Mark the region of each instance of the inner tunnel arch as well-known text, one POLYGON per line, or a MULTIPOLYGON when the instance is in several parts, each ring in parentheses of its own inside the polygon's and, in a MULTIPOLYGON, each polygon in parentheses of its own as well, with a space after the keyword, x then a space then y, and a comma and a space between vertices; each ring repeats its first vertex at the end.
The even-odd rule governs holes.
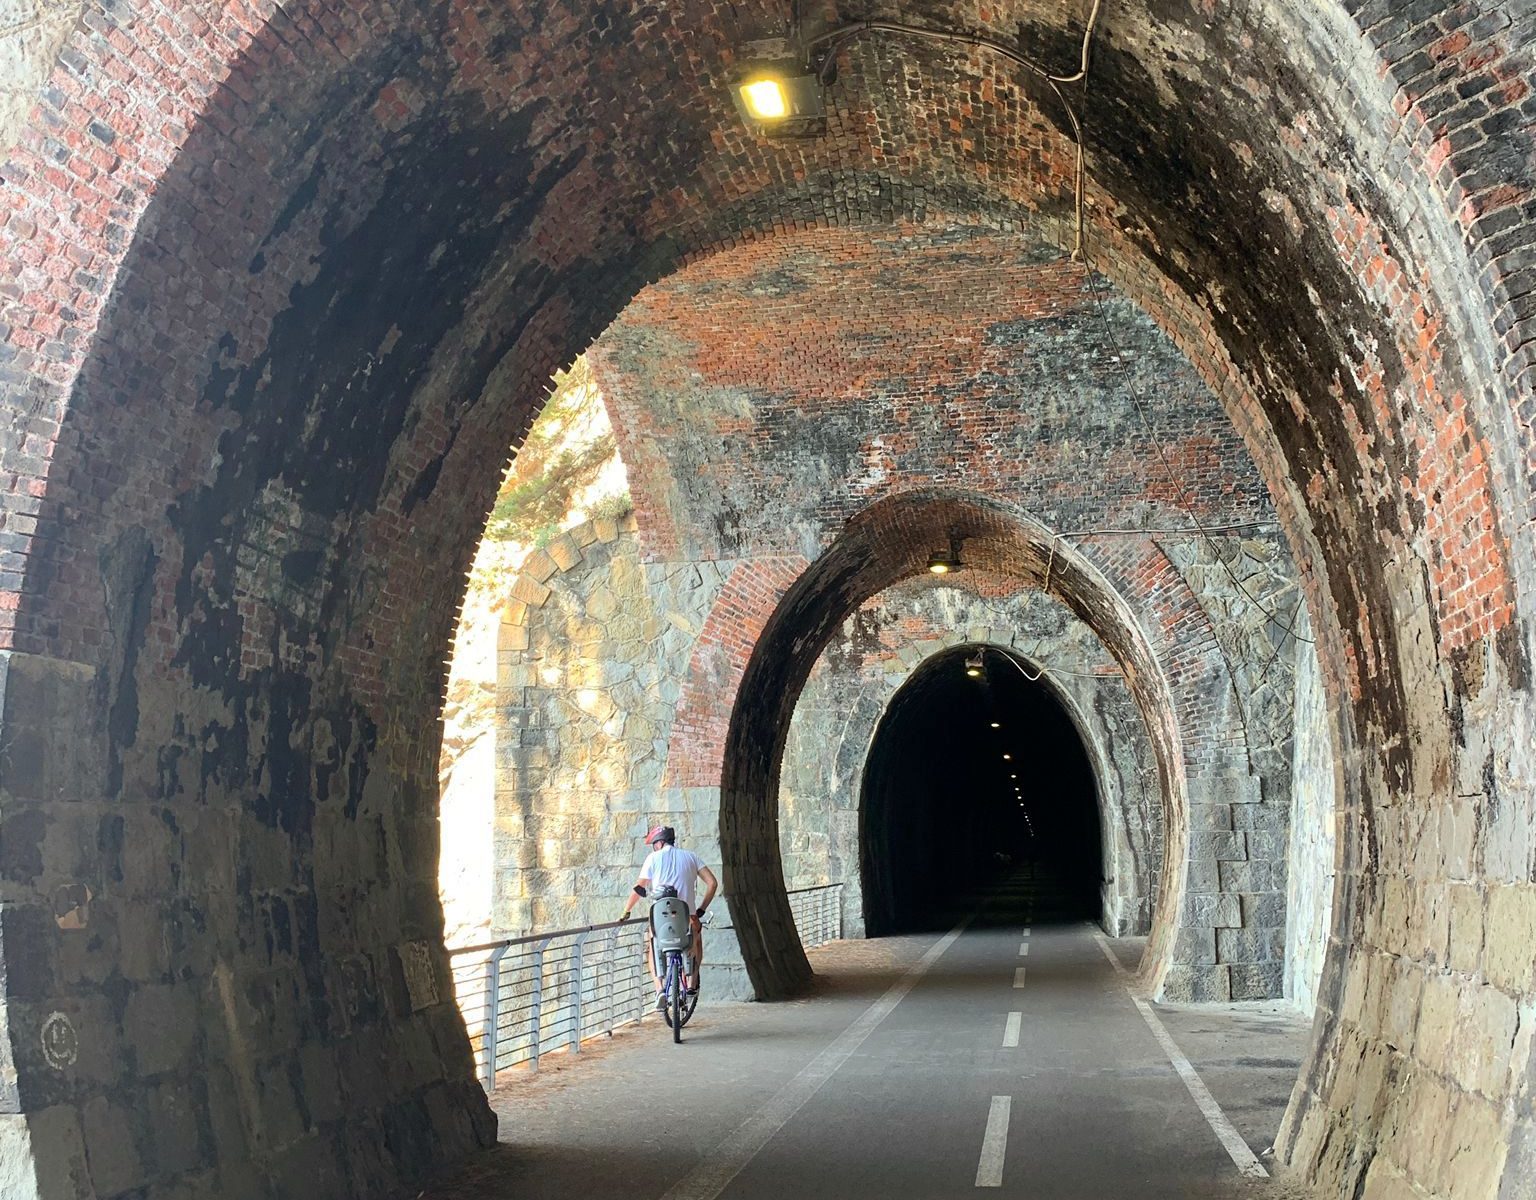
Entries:
POLYGON ((748 973, 760 998, 773 999, 798 994, 812 977, 789 913, 776 833, 781 759, 795 702, 821 650, 838 626, 865 601, 896 583, 925 573, 929 542, 958 541, 970 568, 1045 586, 1048 566, 1053 593, 1093 629, 1122 669, 1143 714, 1157 758, 1164 811, 1164 861, 1152 935, 1141 971, 1154 990, 1169 967, 1183 893, 1184 836, 1187 829, 1183 735, 1174 717, 1177 708, 1155 651, 1123 601, 1074 552, 1060 548, 1047 532, 997 506, 951 495, 907 492, 874 504, 849 523, 839 538, 789 587, 758 638, 737 690, 724 747, 720 808, 720 840, 723 866, 732 882, 729 898, 748 973))
POLYGON ((968 893, 1022 862, 1034 865, 1050 883, 1050 895, 1036 900, 1041 923, 1086 918, 1102 923, 1107 848, 1117 823, 1104 784, 1102 754, 1071 698, 1047 682, 1047 672, 1036 666, 1033 680, 1013 648, 965 640, 920 662, 890 699, 870 740, 860 781, 860 877, 866 933, 872 937, 949 925, 968 893), (972 662, 981 662, 981 675, 970 675, 972 662))
MULTIPOLYGON (((985 646, 1011 654, 1057 693, 1089 755, 1105 835, 1099 872, 1106 880, 1096 911, 1106 932, 1116 937, 1148 934, 1163 861, 1162 805, 1154 756, 1142 718, 1121 674, 1092 632, 1055 599, 1014 581, 964 571, 960 575, 913 580, 880 593, 843 625, 821 655, 795 705, 781 771, 779 834, 786 886, 792 890, 841 883, 843 936, 860 937, 869 932, 865 903, 867 872, 862 868, 865 773, 877 731, 898 696, 924 667, 956 647, 985 646)), ((956 699, 984 704, 993 672, 956 699)))

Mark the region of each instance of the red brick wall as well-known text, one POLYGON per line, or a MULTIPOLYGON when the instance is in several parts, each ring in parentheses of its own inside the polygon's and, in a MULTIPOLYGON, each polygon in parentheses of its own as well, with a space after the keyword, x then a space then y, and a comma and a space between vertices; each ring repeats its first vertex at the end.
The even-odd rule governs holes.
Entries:
POLYGON ((788 589, 808 565, 804 558, 758 558, 739 564, 728 577, 702 629, 691 660, 669 746, 664 785, 682 787, 718 787, 731 711, 745 669, 766 623, 788 589))

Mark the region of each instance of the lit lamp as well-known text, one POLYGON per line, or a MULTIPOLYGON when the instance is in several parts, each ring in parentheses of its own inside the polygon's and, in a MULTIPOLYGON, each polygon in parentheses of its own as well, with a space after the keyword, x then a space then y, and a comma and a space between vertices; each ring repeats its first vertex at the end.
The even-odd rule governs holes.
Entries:
POLYGON ((767 136, 820 135, 825 115, 822 84, 801 56, 795 56, 789 43, 782 39, 771 39, 747 46, 746 64, 731 84, 732 98, 743 120, 767 136))
POLYGON ((981 656, 978 654, 967 658, 965 665, 965 672, 967 676, 975 678, 981 676, 983 672, 983 665, 981 656))

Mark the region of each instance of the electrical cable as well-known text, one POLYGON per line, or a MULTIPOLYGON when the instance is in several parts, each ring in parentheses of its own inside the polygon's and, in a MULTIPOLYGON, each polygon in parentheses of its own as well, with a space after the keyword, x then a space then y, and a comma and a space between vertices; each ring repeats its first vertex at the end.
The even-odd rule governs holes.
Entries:
POLYGON ((1061 89, 1064 84, 1086 83, 1093 40, 1103 1, 1094 0, 1086 24, 1080 50, 1079 70, 1071 75, 1054 75, 1005 43, 983 34, 954 32, 896 22, 875 20, 857 22, 831 30, 807 42, 805 48, 808 59, 824 48, 822 62, 814 64, 819 83, 828 84, 828 69, 840 51, 858 38, 871 34, 885 34, 989 50, 1039 78, 1049 86, 1063 109, 1072 128, 1076 151, 1074 178, 1075 242, 1072 258, 1081 261, 1084 251, 1086 164, 1082 128, 1075 110, 1061 89))
MULTIPOLYGON (((982 646, 980 652, 991 649, 1013 666, 1031 683, 1037 682, 1044 677, 1071 677, 1103 680, 1123 677, 1123 671, 1117 667, 1107 672, 1081 672, 1041 666, 1037 674, 1031 676, 1027 669, 1009 654, 994 647, 982 646)), ((1034 653, 1038 655, 1038 642, 1034 653)))

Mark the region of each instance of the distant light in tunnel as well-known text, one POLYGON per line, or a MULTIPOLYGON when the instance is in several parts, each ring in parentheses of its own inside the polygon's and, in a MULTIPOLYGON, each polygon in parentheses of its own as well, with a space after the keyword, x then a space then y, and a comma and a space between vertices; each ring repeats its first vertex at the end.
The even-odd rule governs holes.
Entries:
POLYGON ((1012 757, 1010 753, 1003 753, 1002 758, 1006 761, 1010 761, 1012 757))
POLYGON ((995 721, 990 723, 990 727, 994 729, 1000 728, 1000 723, 995 721))

